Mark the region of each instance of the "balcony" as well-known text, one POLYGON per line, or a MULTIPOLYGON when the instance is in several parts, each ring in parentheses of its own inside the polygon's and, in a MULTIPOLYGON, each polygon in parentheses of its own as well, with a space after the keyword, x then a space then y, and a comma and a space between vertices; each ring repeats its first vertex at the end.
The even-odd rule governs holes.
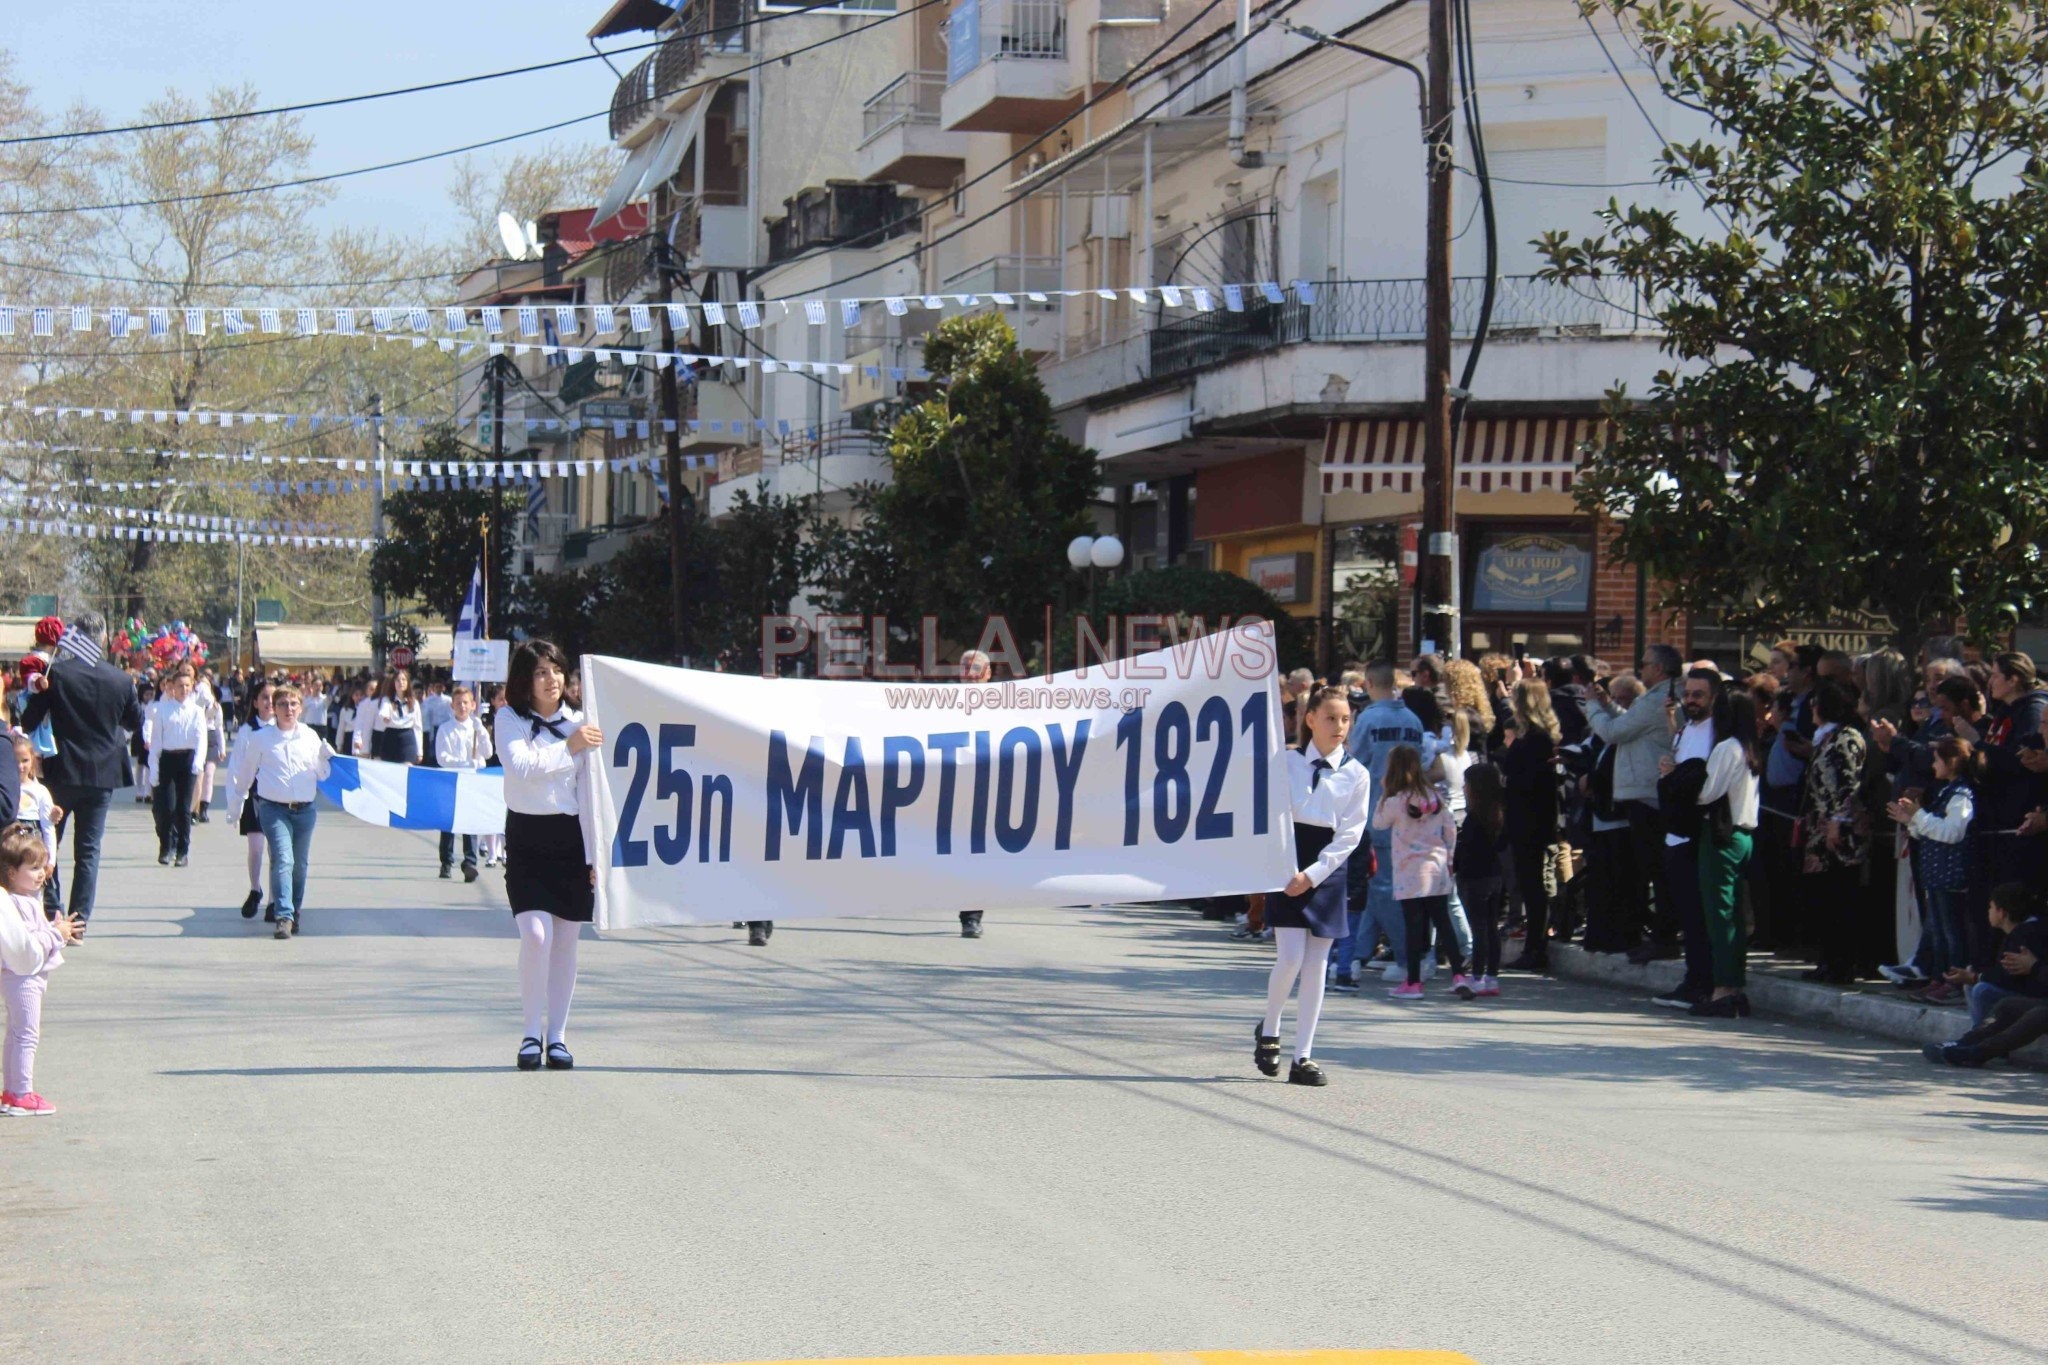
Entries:
POLYGON ((905 72, 868 99, 863 110, 864 137, 856 155, 856 165, 863 180, 933 189, 944 188, 959 176, 965 165, 966 136, 940 127, 940 106, 946 83, 944 72, 905 72))
POLYGON ((885 434, 859 429, 840 419, 811 434, 796 433, 769 449, 756 446, 720 457, 720 479, 710 490, 708 515, 714 519, 731 511, 741 490, 754 497, 765 483, 767 493, 776 497, 819 497, 828 509, 845 507, 856 487, 867 483, 886 484, 894 477, 885 434))
POLYGON ((709 88, 709 83, 744 66, 748 35, 746 0, 694 0, 683 8, 681 23, 666 40, 626 74, 616 87, 610 111, 609 133, 615 145, 632 142, 659 112, 678 112, 709 88))
POLYGON ((964 0, 947 21, 948 64, 947 83, 941 102, 940 123, 947 130, 1028 133, 1046 130, 1077 106, 1081 95, 1069 64, 1064 0, 964 0))
POLYGON ((1062 288, 1062 264, 1057 257, 1007 256, 986 260, 943 281, 938 292, 944 295, 973 297, 985 307, 1001 311, 1016 332, 1021 350, 1043 354, 1058 349, 1060 321, 1058 303, 1049 296, 1043 303, 1029 299, 1030 293, 1052 295, 1062 288), (1007 306, 988 297, 1000 293, 1014 300, 1007 306))
POLYGON ((785 201, 785 216, 768 223, 769 265, 775 265, 818 247, 834 246, 873 247, 892 237, 917 230, 918 212, 915 201, 899 196, 891 185, 854 182, 833 182, 822 188, 807 189, 785 201))
MULTIPOLYGON (((1219 310, 1172 317, 1153 327, 1149 334, 1149 376, 1164 378, 1294 343, 1422 341, 1426 322, 1425 282, 1419 278, 1359 281, 1332 281, 1317 285, 1313 307, 1290 297, 1278 304, 1247 299, 1244 312, 1219 310)), ((1488 331, 1492 338, 1519 336, 1594 336, 1641 333, 1654 325, 1640 298, 1626 286, 1612 286, 1609 295, 1520 275, 1501 278, 1488 331)), ((1483 277, 1463 277, 1452 281, 1452 331, 1467 338, 1476 330, 1485 281, 1483 277)))

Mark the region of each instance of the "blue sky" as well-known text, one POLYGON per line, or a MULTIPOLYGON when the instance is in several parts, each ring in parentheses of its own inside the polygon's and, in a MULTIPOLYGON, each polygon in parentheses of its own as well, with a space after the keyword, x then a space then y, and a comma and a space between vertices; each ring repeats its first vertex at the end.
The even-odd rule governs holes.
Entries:
MULTIPOLYGON (((141 106, 172 86, 198 97, 213 85, 250 82, 269 105, 354 94, 589 53, 584 35, 604 9, 604 0, 420 0, 323 6, 247 0, 99 0, 41 4, 8 0, 0 43, 15 59, 15 73, 46 110, 88 101, 113 123, 133 122, 141 106)), ((617 79, 602 61, 441 92, 400 97, 301 116, 317 141, 312 171, 322 173, 438 150, 606 109, 617 79)), ((321 221, 443 236, 455 223, 446 195, 452 160, 340 181, 321 221)), ((599 119, 497 151, 503 155, 553 139, 605 142, 605 120, 599 119)), ((621 70, 640 58, 635 54, 618 60, 621 70)))

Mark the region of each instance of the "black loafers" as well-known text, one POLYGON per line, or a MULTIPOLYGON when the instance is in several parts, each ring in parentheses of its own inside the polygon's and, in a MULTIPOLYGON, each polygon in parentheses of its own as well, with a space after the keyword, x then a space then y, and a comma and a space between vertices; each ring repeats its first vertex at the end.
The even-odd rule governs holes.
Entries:
POLYGON ((517 1067, 522 1071, 531 1071, 540 1069, 542 1065, 542 1044, 539 1038, 527 1037, 522 1040, 517 1057, 517 1067))
POLYGON ((574 1068, 574 1060, 572 1055, 562 1042, 554 1042, 547 1045, 546 1054, 546 1065, 548 1069, 568 1070, 574 1068))
POLYGON ((1289 1084, 1320 1087, 1328 1084, 1327 1076, 1313 1060, 1301 1059, 1292 1063, 1287 1080, 1289 1084))

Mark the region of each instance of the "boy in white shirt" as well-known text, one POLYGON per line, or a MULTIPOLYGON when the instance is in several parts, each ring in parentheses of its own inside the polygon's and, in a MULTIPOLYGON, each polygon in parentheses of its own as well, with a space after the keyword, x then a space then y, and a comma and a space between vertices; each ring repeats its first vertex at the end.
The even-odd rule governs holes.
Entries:
MULTIPOLYGON (((468 686, 457 684, 450 698, 452 716, 435 731, 434 752, 438 766, 444 769, 471 771, 482 768, 494 755, 491 736, 476 714, 475 696, 468 686)), ((478 876, 476 835, 464 834, 462 838, 462 871, 465 882, 475 882, 478 876)), ((444 880, 452 877, 455 834, 443 831, 439 841, 440 875, 444 880)))

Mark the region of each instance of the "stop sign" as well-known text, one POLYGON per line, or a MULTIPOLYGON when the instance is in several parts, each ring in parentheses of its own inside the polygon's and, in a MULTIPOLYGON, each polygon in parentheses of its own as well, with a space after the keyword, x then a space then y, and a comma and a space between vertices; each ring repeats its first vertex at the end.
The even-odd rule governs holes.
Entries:
POLYGON ((415 655, 411 648, 403 646, 398 646, 391 649, 389 653, 390 661, 394 667, 403 669, 408 668, 413 664, 415 655))

